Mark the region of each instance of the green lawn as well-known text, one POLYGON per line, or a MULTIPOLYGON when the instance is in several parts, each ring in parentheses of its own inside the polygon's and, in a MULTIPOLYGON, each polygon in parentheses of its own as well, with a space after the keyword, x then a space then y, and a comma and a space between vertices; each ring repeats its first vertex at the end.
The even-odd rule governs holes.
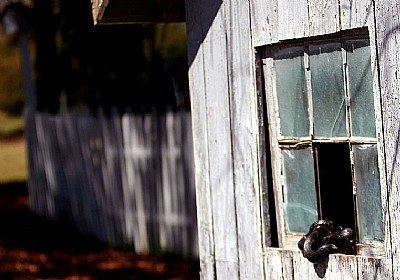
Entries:
POLYGON ((10 115, 4 112, 0 111, 0 139, 3 137, 7 137, 22 133, 23 131, 24 124, 23 117, 21 116, 16 116, 10 115))
POLYGON ((15 181, 22 181, 27 179, 27 162, 25 142, 21 132, 23 131, 23 118, 20 116, 10 116, 0 111, 0 184, 15 181))

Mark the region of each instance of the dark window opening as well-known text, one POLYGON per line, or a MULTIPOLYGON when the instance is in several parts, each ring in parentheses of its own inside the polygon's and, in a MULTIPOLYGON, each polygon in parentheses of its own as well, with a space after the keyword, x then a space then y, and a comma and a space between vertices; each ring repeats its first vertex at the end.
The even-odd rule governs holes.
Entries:
POLYGON ((354 208, 353 189, 349 143, 324 143, 322 144, 316 144, 314 148, 315 160, 317 166, 316 171, 316 181, 318 200, 319 218, 330 220, 341 226, 355 228, 354 208))
MULTIPOLYGON (((272 247, 279 247, 278 231, 277 230, 276 210, 272 174, 272 168, 270 147, 269 140, 268 120, 266 102, 264 91, 264 82, 261 61, 261 56, 257 60, 256 71, 258 94, 258 108, 260 124, 260 142, 261 166, 262 172, 261 183, 263 187, 261 192, 263 204, 268 204, 268 208, 262 208, 263 221, 267 220, 269 222, 264 225, 264 233, 266 233, 265 241, 267 246, 272 247)), ((262 54, 259 51, 257 55, 262 54)))
MULTIPOLYGON (((267 143, 265 148, 266 154, 265 166, 266 170, 267 196, 268 200, 269 212, 270 234, 270 242, 269 246, 274 247, 279 247, 278 235, 277 231, 276 210, 273 183, 272 176, 271 157, 269 141, 264 141, 267 143)), ((266 127, 266 139, 269 139, 268 130, 266 127)))

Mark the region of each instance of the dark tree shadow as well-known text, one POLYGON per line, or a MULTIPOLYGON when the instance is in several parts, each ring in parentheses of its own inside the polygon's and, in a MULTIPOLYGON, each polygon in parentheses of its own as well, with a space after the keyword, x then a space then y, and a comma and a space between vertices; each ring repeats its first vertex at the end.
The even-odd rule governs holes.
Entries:
POLYGON ((52 221, 44 217, 38 216, 29 211, 28 204, 28 195, 25 182, 12 183, 0 185, 0 279, 118 279, 199 279, 199 271, 198 262, 194 260, 185 260, 174 255, 142 256, 136 254, 129 248, 114 248, 102 243, 92 236, 82 234, 69 225, 52 221))

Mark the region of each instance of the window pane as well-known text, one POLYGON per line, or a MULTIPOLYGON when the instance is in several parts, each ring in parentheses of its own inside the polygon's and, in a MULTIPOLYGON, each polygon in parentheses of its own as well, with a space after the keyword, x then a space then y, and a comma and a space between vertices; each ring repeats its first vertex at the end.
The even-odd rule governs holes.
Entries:
POLYGON ((309 135, 309 124, 308 107, 304 63, 303 48, 294 48, 285 50, 275 56, 275 65, 277 89, 280 119, 281 129, 281 134, 285 137, 295 138, 307 136, 309 135))
POLYGON ((373 87, 371 65, 371 60, 369 42, 368 40, 359 40, 348 42, 347 46, 348 66, 349 86, 349 90, 351 101, 350 109, 351 111, 351 119, 352 135, 354 136, 371 137, 376 137, 375 126, 373 87))
POLYGON ((383 241, 384 236, 383 229, 383 220, 381 199, 380 184, 377 155, 377 148, 376 144, 369 144, 367 145, 353 145, 354 161, 355 175, 357 190, 357 206, 359 234, 360 242, 365 243, 373 241, 383 241))
POLYGON ((344 91, 344 86, 341 47, 339 43, 334 43, 327 45, 318 45, 310 46, 310 62, 314 121, 314 135, 317 137, 329 137, 346 136, 346 105, 344 91))
POLYGON ((308 148, 300 150, 282 150, 283 158, 283 174, 285 190, 286 214, 286 226, 288 233, 305 233, 309 230, 309 226, 318 219, 316 204, 316 197, 314 185, 314 173, 313 168, 314 166, 312 158, 311 148, 308 148))

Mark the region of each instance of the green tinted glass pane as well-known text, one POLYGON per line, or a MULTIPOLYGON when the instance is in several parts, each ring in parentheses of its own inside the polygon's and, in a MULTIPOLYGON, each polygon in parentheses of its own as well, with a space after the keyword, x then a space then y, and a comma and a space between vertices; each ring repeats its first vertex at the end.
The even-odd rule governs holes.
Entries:
POLYGON ((369 243, 373 241, 383 241, 384 237, 383 228, 383 220, 381 198, 380 184, 377 155, 377 148, 376 144, 370 144, 366 145, 353 145, 354 161, 354 167, 357 190, 357 213, 359 233, 360 243, 369 243))
POLYGON ((368 40, 348 41, 346 48, 347 48, 348 64, 349 88, 349 92, 351 100, 350 110, 351 112, 351 121, 352 135, 354 136, 371 137, 376 137, 375 124, 374 108, 373 87, 371 65, 371 60, 370 49, 368 40))
POLYGON ((314 135, 317 137, 333 137, 346 136, 346 104, 345 100, 343 75, 341 47, 339 43, 334 43, 327 45, 318 45, 310 46, 310 62, 314 121, 314 135))
POLYGON ((300 150, 282 150, 283 160, 283 173, 285 192, 286 227, 288 233, 305 233, 309 230, 309 226, 318 219, 316 204, 316 197, 314 185, 314 175, 311 148, 308 148, 300 150))
POLYGON ((304 62, 303 49, 296 48, 281 51, 281 53, 275 56, 275 62, 276 80, 281 130, 281 134, 285 137, 294 138, 309 136, 309 123, 308 108, 304 62))

